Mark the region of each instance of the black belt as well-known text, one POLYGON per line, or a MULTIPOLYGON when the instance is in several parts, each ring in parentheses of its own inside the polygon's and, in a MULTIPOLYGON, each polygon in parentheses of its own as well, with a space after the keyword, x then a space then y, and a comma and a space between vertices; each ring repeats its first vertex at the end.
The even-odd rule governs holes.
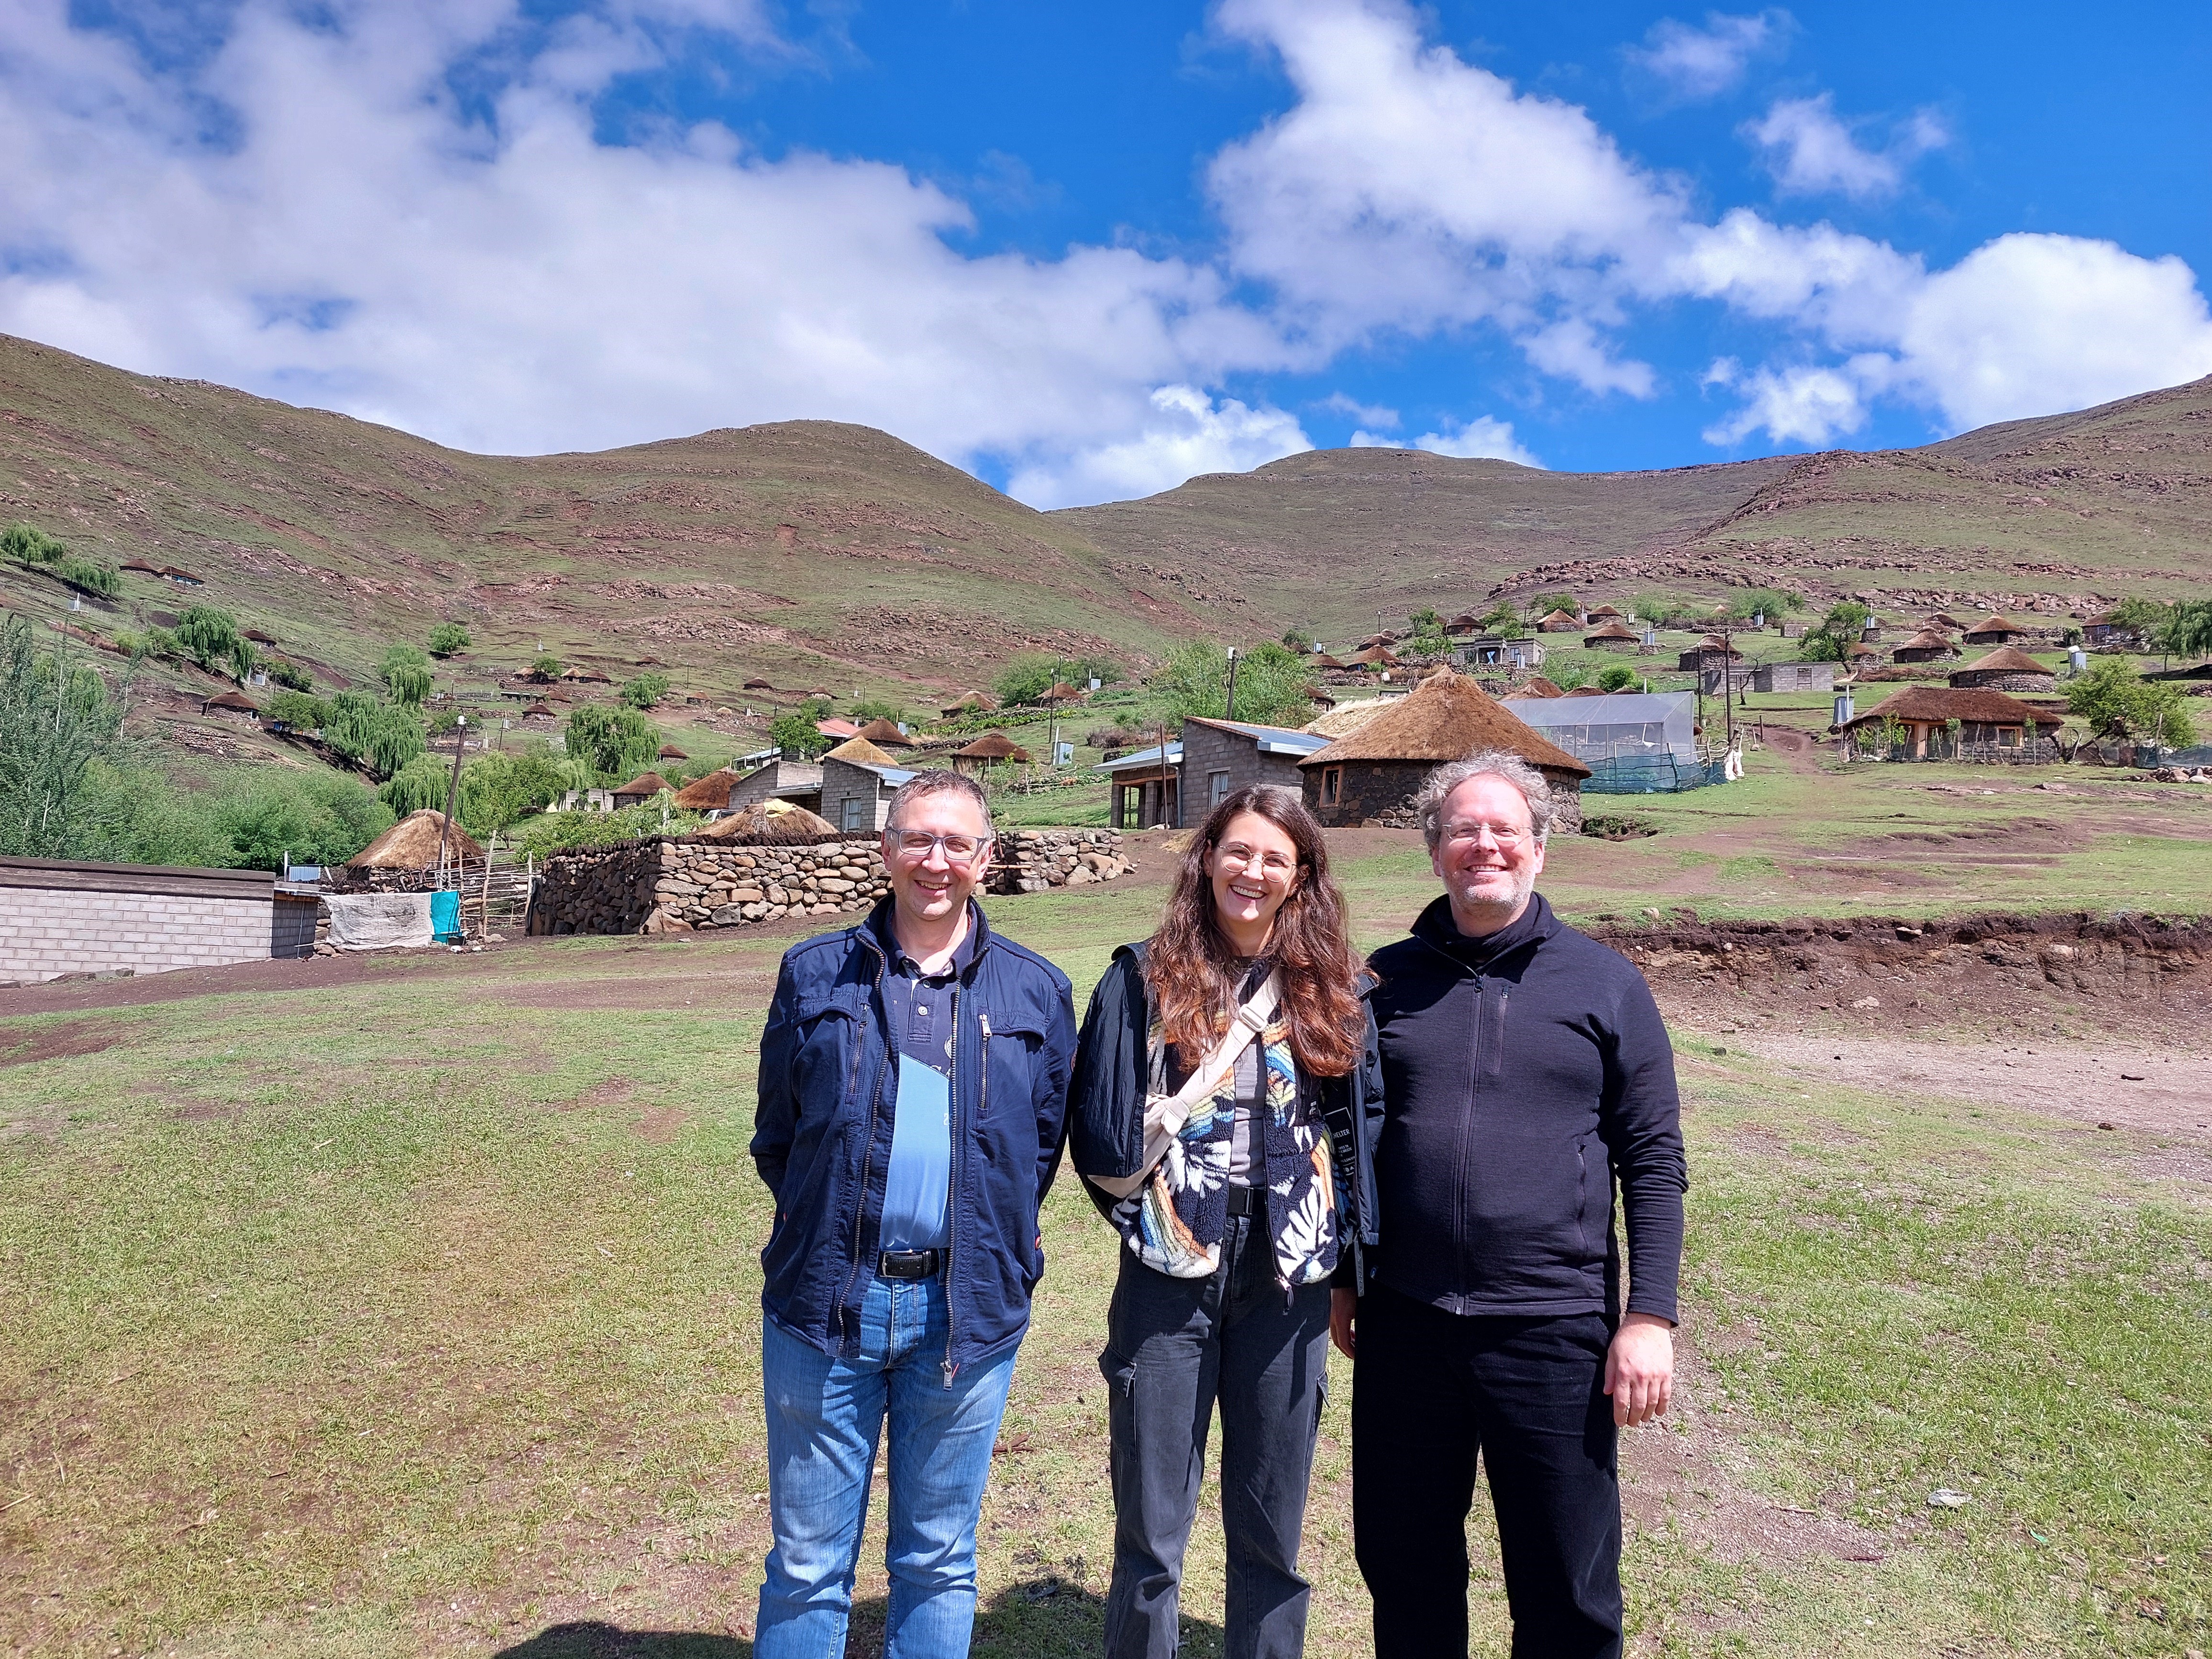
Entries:
POLYGON ((1240 1215, 1250 1218, 1264 1218, 1267 1214, 1266 1194, 1264 1187, 1231 1185, 1227 1189, 1227 1212, 1231 1216, 1240 1215))
POLYGON ((923 1280, 936 1278, 942 1267, 945 1252, 933 1249, 919 1250, 884 1251, 879 1254, 877 1269, 879 1277, 905 1280, 923 1280))

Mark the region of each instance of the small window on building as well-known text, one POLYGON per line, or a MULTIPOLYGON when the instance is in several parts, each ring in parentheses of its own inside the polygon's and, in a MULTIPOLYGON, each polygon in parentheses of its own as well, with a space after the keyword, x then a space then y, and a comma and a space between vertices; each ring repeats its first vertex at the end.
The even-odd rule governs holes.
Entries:
POLYGON ((2006 726, 1997 727, 1997 743, 2000 747, 2021 746, 2021 732, 2019 728, 2006 726))
POLYGON ((860 798, 848 798, 842 804, 842 830, 848 834, 862 832, 866 830, 865 817, 867 803, 860 798))
POLYGON ((1333 805, 1340 803, 1342 777, 1342 768, 1324 768, 1322 782, 1322 800, 1324 805, 1333 805))
POLYGON ((1226 770, 1216 770, 1208 773, 1208 808, 1217 807, 1225 800, 1230 792, 1231 774, 1226 770))

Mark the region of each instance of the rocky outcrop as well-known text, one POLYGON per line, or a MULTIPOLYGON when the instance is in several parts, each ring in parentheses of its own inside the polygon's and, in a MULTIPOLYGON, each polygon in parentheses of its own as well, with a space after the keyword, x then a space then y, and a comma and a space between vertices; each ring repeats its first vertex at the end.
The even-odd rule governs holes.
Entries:
MULTIPOLYGON (((556 855, 548 861, 530 909, 527 931, 534 934, 665 933, 708 931, 757 925, 794 915, 826 916, 865 910, 890 890, 878 841, 873 836, 796 845, 740 843, 662 838, 556 855)), ((1000 841, 984 890, 1000 893, 1038 891, 1111 880, 1130 869, 1114 830, 1008 831, 1000 841)))

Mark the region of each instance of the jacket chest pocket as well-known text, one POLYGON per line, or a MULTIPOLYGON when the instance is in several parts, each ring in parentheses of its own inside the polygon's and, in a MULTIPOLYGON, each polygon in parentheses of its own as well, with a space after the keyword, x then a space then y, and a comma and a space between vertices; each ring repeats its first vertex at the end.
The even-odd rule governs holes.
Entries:
POLYGON ((1012 1155, 1034 1154, 1035 1123, 1033 1109, 1036 1066, 1046 1039, 1042 1022, 1027 1012, 986 1012, 980 1019, 981 1074, 974 1130, 988 1152, 994 1156, 1002 1150, 1012 1155))
POLYGON ((852 1106, 861 1086, 860 1070, 864 1048, 860 1013, 854 988, 842 988, 828 996, 802 1001, 793 1020, 799 1032, 793 1058, 794 1098, 805 1103, 836 1101, 842 1109, 852 1106))

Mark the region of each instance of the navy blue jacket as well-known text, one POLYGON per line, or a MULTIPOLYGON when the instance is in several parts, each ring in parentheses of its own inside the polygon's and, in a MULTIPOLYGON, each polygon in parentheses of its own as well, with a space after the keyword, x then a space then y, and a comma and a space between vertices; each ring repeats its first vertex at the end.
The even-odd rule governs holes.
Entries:
POLYGON ((1521 918, 1486 939, 1462 937, 1442 896, 1423 911, 1409 939, 1376 951, 1370 963, 1382 982, 1373 996, 1387 1099, 1376 1162, 1383 1224, 1378 1261, 1369 1272, 1395 1290, 1453 1314, 1529 1316, 1618 1312, 1620 1265, 1613 1238, 1613 1188, 1618 1181, 1625 1216, 1631 1281, 1628 1310, 1674 1320, 1686 1171, 1671 1043, 1644 976, 1626 957, 1560 921, 1538 895, 1521 918))
MULTIPOLYGON (((786 951, 761 1045, 756 1132, 750 1150, 776 1202, 775 1225, 763 1255, 764 1311, 787 1328, 832 1355, 856 1352, 860 1306, 875 1270, 898 1080, 882 988, 890 965, 875 929, 888 925, 888 898, 866 923, 805 940, 786 951)), ((1044 1269, 1037 1216, 1060 1159, 1075 1027, 1070 981, 1048 961, 989 930, 979 907, 970 907, 977 950, 955 990, 949 1309, 946 1381, 963 1365, 991 1358, 1019 1341, 1028 1322, 1030 1293, 1044 1269)))
MULTIPOLYGON (((1150 1076, 1150 1030, 1157 1012, 1144 973, 1146 945, 1121 945, 1095 990, 1085 1013, 1071 1092, 1070 1114, 1075 1167, 1080 1175, 1111 1178, 1132 1176, 1142 1165, 1146 1109, 1150 1076)), ((1299 1068, 1298 1085, 1326 1126, 1337 1169, 1350 1173, 1343 1183, 1353 1213, 1339 1218, 1340 1256, 1333 1284, 1364 1289, 1361 1264, 1378 1237, 1374 1154, 1382 1115, 1382 1077, 1373 1007, 1367 1000, 1376 981, 1364 974, 1359 981, 1365 1028, 1361 1062, 1343 1077, 1316 1078, 1299 1068)), ((1085 1188, 1103 1214, 1113 1206, 1097 1188, 1085 1188)), ((1185 1073, 1170 1063, 1168 1086, 1181 1087, 1185 1073)))

